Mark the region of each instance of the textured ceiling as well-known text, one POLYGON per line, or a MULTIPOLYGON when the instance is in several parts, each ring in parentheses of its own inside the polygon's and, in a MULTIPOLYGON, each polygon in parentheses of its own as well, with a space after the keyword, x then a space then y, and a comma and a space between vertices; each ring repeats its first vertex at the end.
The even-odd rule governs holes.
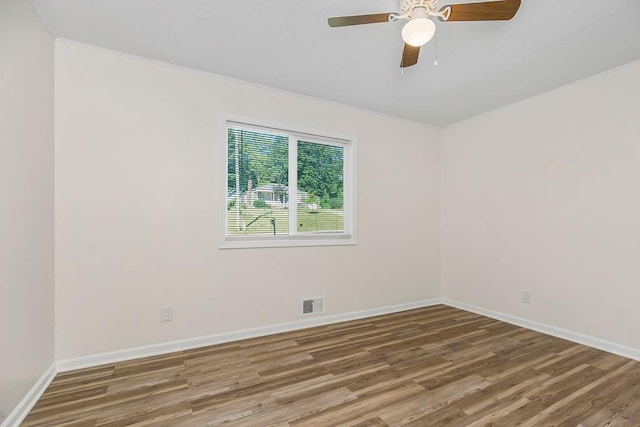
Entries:
MULTIPOLYGON (((180 65, 440 126, 444 126, 640 58, 640 0, 522 0, 522 6, 513 20, 505 22, 437 22, 437 37, 421 49, 419 64, 401 73, 399 66, 403 44, 400 35, 402 22, 375 24, 329 29, 326 18, 333 16, 397 11, 395 0, 91 0, 32 0, 55 36, 180 65), (433 65, 436 42, 439 67, 433 65)), ((441 0, 441 5, 452 3, 441 0)))

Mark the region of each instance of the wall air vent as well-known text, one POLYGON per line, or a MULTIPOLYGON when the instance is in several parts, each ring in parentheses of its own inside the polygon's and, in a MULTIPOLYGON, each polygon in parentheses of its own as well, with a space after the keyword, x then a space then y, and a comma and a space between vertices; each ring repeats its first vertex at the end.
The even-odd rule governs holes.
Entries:
POLYGON ((313 314, 322 313, 324 310, 324 298, 320 297, 322 298, 304 299, 302 301, 302 314, 313 314))

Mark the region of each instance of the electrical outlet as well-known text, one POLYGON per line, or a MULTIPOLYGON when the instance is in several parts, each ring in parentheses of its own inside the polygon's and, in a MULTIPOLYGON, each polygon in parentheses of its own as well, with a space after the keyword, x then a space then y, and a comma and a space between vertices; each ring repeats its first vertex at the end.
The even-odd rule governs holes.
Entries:
POLYGON ((531 304, 531 292, 526 290, 522 292, 522 303, 529 304, 531 304))
POLYGON ((160 321, 163 322, 167 322, 172 321, 172 307, 170 306, 162 306, 160 309, 160 321))

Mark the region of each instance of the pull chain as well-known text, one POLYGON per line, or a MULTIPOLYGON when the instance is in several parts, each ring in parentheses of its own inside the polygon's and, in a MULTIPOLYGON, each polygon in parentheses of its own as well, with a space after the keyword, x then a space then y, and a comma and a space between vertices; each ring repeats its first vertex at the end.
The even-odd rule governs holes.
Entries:
POLYGON ((435 45, 435 53, 434 66, 438 66, 438 32, 436 32, 435 37, 435 41, 434 39, 435 45))

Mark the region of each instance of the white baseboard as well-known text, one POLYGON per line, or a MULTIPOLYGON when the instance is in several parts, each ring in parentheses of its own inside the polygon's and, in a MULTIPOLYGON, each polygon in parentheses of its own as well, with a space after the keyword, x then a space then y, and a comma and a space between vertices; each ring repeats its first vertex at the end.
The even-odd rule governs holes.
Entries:
POLYGON ((0 427, 16 427, 20 425, 40 398, 54 378, 57 372, 55 362, 46 370, 16 407, 0 425, 0 427))
POLYGON ((327 316, 320 316, 292 322, 230 332, 134 348, 76 358, 58 361, 56 365, 58 372, 63 372, 91 367, 128 360, 164 354, 201 347, 292 331, 311 327, 327 325, 342 322, 398 312, 441 304, 441 298, 432 299, 360 311, 327 316))
POLYGON ((445 298, 441 302, 446 305, 492 318, 525 328, 594 348, 618 355, 628 358, 640 361, 640 349, 636 349, 576 332, 534 321, 469 304, 445 298))

